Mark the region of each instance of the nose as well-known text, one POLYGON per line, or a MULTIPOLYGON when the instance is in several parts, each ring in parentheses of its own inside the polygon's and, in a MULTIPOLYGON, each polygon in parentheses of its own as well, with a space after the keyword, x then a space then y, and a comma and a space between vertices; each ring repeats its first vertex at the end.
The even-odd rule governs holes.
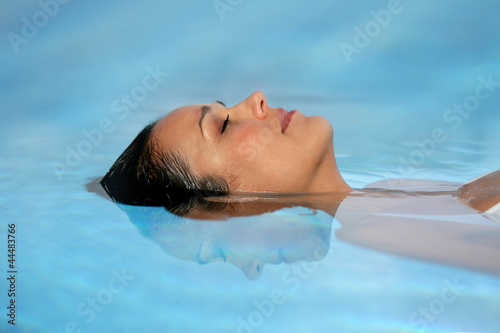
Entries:
POLYGON ((265 119, 268 112, 268 107, 266 98, 263 92, 257 90, 239 104, 243 107, 243 108, 249 110, 254 118, 261 120, 265 119))
POLYGON ((264 265, 264 263, 257 259, 239 258, 232 258, 228 260, 242 270, 247 277, 251 280, 257 280, 260 276, 262 272, 264 265))

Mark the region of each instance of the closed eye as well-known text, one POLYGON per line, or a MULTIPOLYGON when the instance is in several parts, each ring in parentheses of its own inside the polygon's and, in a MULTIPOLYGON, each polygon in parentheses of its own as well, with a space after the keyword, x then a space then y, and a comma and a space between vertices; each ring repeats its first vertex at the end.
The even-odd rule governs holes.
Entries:
POLYGON ((224 122, 221 130, 221 134, 224 133, 225 129, 226 131, 227 126, 229 123, 229 115, 228 113, 226 120, 224 122))

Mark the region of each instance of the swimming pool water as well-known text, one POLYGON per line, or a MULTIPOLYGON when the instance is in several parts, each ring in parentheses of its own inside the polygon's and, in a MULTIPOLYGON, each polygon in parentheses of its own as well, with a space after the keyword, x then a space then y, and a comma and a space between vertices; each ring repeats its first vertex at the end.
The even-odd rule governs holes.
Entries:
POLYGON ((500 330, 500 280, 493 274, 391 255, 342 242, 334 236, 340 224, 325 214, 312 215, 300 208, 217 225, 194 225, 201 232, 232 232, 243 241, 248 231, 256 240, 233 252, 237 266, 223 260, 204 264, 205 253, 182 258, 191 243, 181 243, 182 225, 158 239, 140 223, 135 223, 121 208, 84 189, 90 178, 102 176, 139 130, 150 121, 180 105, 217 100, 233 105, 257 89, 265 92, 270 105, 326 116, 335 128, 335 147, 340 171, 352 187, 362 187, 374 181, 390 178, 436 179, 463 182, 500 167, 500 76, 499 3, 495 1, 425 1, 291 2, 281 1, 157 1, 109 3, 40 1, 3 2, 0 80, 0 186, 3 222, 0 231, 2 332, 337 332, 491 332, 500 330), (16 224, 16 326, 8 322, 8 224, 16 224), (243 272, 256 262, 253 257, 285 249, 303 260, 264 265, 255 276, 243 272), (310 234, 295 246, 279 241, 286 239, 280 226, 310 234))

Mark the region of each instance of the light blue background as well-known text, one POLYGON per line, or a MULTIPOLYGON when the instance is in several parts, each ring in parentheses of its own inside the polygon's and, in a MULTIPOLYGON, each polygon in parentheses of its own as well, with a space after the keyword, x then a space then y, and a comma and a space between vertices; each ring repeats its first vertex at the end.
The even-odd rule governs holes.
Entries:
MULTIPOLYGON (((11 32, 22 36, 23 17, 30 21, 42 10, 37 1, 5 1, 0 4, 0 156, 1 200, 4 224, 14 222, 18 225, 19 305, 19 332, 62 332, 67 321, 75 320, 85 332, 157 331, 162 332, 235 332, 236 318, 253 312, 252 301, 264 299, 273 288, 286 288, 280 278, 287 265, 268 267, 259 281, 248 281, 237 269, 217 263, 201 267, 166 255, 153 242, 142 237, 119 209, 83 190, 88 178, 103 175, 139 130, 150 121, 176 107, 220 99, 230 106, 256 90, 265 91, 270 105, 328 117, 335 129, 335 144, 339 167, 351 186, 359 187, 380 179, 396 177, 423 178, 464 181, 500 167, 500 91, 496 91, 455 129, 442 118, 448 108, 474 93, 480 76, 500 82, 500 3, 496 1, 400 1, 401 11, 348 62, 341 50, 340 43, 354 44, 355 27, 364 28, 373 18, 371 12, 387 9, 388 1, 282 1, 243 0, 220 18, 212 1, 69 1, 16 51, 8 37, 11 32), (106 286, 114 269, 124 268, 138 278, 88 325, 75 312, 77 305, 106 286), (148 66, 170 73, 168 77, 122 120, 112 110, 112 103, 142 83, 148 66), (71 170, 59 178, 54 172, 54 163, 64 164, 68 149, 74 149, 86 139, 82 131, 96 129, 103 118, 109 118, 115 127, 71 170), (441 128, 448 137, 411 172, 401 172, 401 158, 408 159, 418 148, 414 141, 428 139, 435 128, 441 128)), ((396 332, 416 330, 407 321, 413 310, 437 296, 447 280, 458 277, 468 285, 468 294, 447 310, 446 314, 428 327, 428 332, 500 330, 494 313, 498 308, 498 279, 491 276, 394 257, 343 244, 339 255, 322 262, 318 271, 290 300, 255 332, 396 332)), ((6 227, 0 227, 0 246, 4 246, 6 227)))

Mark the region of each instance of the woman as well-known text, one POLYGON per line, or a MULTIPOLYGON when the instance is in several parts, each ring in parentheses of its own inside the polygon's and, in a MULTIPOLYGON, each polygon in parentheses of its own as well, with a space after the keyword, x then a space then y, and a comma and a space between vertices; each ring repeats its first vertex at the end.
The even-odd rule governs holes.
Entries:
MULTIPOLYGON (((288 112, 281 108, 270 108, 263 92, 255 92, 240 103, 232 107, 226 107, 222 102, 185 106, 173 111, 161 119, 145 127, 114 164, 101 182, 107 193, 115 200, 127 204, 156 206, 161 205, 183 216, 194 205, 212 205, 202 198, 239 193, 335 193, 339 196, 346 196, 355 192, 343 179, 336 165, 333 143, 333 128, 327 119, 318 116, 307 117, 298 111, 288 112)), ((500 208, 500 171, 496 171, 463 186, 457 192, 458 200, 482 212, 490 210, 493 216, 500 208)))
MULTIPOLYGON (((334 154, 332 125, 323 117, 307 117, 299 112, 269 107, 263 93, 256 92, 237 105, 229 108, 220 102, 182 107, 146 127, 118 159, 100 183, 115 201, 131 205, 164 206, 174 214, 202 219, 224 219, 228 217, 260 214, 286 207, 301 206, 324 211, 337 219, 343 225, 336 233, 336 237, 348 242, 401 255, 479 269, 500 274, 500 267, 497 263, 500 252, 500 229, 494 221, 500 222, 500 169, 462 185, 454 183, 399 179, 377 182, 362 190, 352 190, 338 172, 334 154)), ((237 266, 254 267, 245 273, 249 276, 258 276, 264 261, 250 260, 237 266)), ((219 259, 220 245, 214 246, 215 259, 219 259)), ((155 221, 153 236, 162 230, 155 221)), ((158 241, 162 244, 172 244, 172 237, 167 241, 158 241)), ((197 243, 192 248, 204 248, 197 243)), ((187 239, 195 239, 188 232, 187 239)), ((166 236, 155 236, 162 240, 166 236)))

